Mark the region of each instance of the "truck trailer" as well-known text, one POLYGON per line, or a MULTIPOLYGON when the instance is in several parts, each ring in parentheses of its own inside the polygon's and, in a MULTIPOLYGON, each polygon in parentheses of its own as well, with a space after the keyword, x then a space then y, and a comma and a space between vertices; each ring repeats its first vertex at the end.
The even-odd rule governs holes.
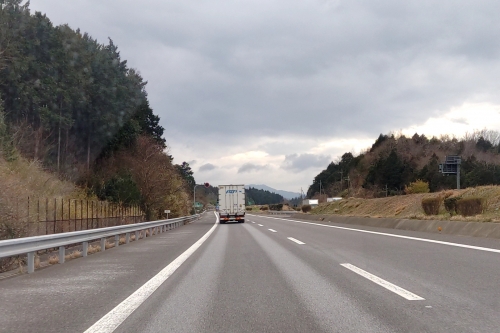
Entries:
POLYGON ((220 224, 224 224, 231 221, 243 223, 245 222, 245 190, 244 185, 218 185, 219 199, 218 208, 220 224))

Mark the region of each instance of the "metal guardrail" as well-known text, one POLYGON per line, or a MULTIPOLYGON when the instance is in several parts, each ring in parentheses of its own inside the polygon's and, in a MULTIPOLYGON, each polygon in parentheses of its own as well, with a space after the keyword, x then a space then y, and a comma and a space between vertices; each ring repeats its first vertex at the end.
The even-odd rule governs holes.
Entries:
POLYGON ((130 240, 130 234, 135 231, 135 240, 139 240, 140 235, 140 231, 144 231, 143 238, 146 238, 146 230, 149 230, 150 238, 153 234, 153 230, 158 234, 178 227, 186 222, 194 220, 200 216, 200 214, 178 218, 118 226, 70 232, 5 240, 0 241, 0 258, 13 256, 27 254, 28 273, 33 273, 35 268, 34 261, 36 251, 59 247, 59 263, 64 263, 65 259, 65 246, 73 244, 82 243, 82 256, 86 257, 88 253, 88 242, 100 239, 101 251, 105 251, 106 238, 115 236, 115 246, 119 246, 120 235, 125 234, 125 243, 128 244, 130 240))

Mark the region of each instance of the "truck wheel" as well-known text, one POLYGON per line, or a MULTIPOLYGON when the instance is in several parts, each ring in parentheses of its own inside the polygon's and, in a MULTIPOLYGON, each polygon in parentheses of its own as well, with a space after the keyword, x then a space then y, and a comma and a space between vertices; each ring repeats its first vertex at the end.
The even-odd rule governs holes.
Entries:
POLYGON ((220 221, 220 224, 225 224, 227 222, 223 221, 220 221))
POLYGON ((244 223, 246 221, 243 219, 239 221, 242 223, 244 223))

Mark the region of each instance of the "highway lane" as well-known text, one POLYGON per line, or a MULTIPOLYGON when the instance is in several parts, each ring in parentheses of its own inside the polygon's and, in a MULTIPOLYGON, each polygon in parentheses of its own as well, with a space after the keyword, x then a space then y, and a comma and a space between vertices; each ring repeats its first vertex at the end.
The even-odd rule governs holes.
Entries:
MULTIPOLYGON (((407 327, 406 331, 452 332, 489 332, 498 331, 500 320, 498 315, 500 308, 500 254, 472 249, 376 234, 346 230, 295 222, 286 218, 275 219, 251 215, 250 220, 277 231, 272 235, 282 234, 278 241, 283 244, 287 244, 287 237, 294 237, 304 242, 308 249, 291 247, 291 252, 305 262, 322 262, 313 268, 327 276, 333 276, 340 264, 349 263, 408 290, 424 298, 426 301, 405 301, 398 303, 392 303, 396 308, 389 310, 391 306, 388 297, 391 293, 368 280, 346 269, 341 274, 358 290, 363 290, 363 304, 370 307, 388 322, 395 322, 404 317, 407 322, 418 321, 407 327), (388 301, 385 308, 383 298, 388 301), (421 330, 418 325, 423 325, 421 330)), ((401 234, 428 239, 441 237, 432 234, 412 232, 401 232, 380 228, 371 228, 372 231, 397 235, 401 234)), ((459 244, 478 243, 475 238, 445 235, 445 241, 459 244)), ((495 249, 500 248, 500 241, 491 239, 487 240, 482 239, 482 245, 495 249)), ((337 279, 333 279, 331 283, 339 283, 337 279)), ((330 223, 329 225, 346 226, 330 223)), ((367 228, 359 227, 362 231, 367 228)))
MULTIPOLYGON (((268 218, 260 216, 247 216, 247 223, 218 225, 204 243, 164 282, 116 328, 115 332, 496 332, 500 326, 499 311, 500 254, 441 244, 294 222, 283 218, 268 218)), ((55 332, 84 332, 161 270, 212 228, 216 217, 208 213, 201 221, 176 229, 178 233, 159 235, 143 242, 132 243, 121 248, 39 271, 35 274, 0 282, 0 332, 50 331, 55 332), (59 281, 61 273, 67 280, 59 292, 53 283, 48 293, 36 286, 51 279, 59 281), (25 321, 15 315, 28 309, 30 315, 25 321), (101 274, 84 273, 92 267, 101 269, 101 274), (127 251, 126 262, 119 269, 123 251, 127 251), (71 274, 82 273, 83 277, 71 281, 71 274)), ((445 240, 467 243, 465 238, 447 236, 445 240)), ((409 236, 426 237, 423 233, 403 232, 409 236)), ((488 244, 500 248, 498 241, 488 239, 488 244)), ((392 233, 387 229, 369 228, 384 233, 392 233)))
POLYGON ((37 271, 33 274, 19 276, 0 281, 0 332, 10 333, 17 332, 83 332, 175 259, 207 232, 214 225, 214 216, 205 214, 202 219, 158 235, 114 248, 82 258, 68 261, 61 265, 57 264, 37 271))
POLYGON ((496 331, 500 323, 497 315, 499 308, 498 276, 500 254, 417 241, 329 228, 249 215, 245 224, 221 225, 202 248, 180 268, 176 277, 168 281, 118 328, 118 332, 142 331, 149 332, 305 332, 491 332, 496 331), (372 281, 341 265, 350 264, 372 274, 372 281), (386 289, 373 281, 380 277, 388 284, 386 289), (419 300, 409 300, 401 295, 415 295, 419 300), (387 289, 394 289, 394 285, 403 289, 399 294, 387 289), (149 318, 145 323, 141 318, 149 318))

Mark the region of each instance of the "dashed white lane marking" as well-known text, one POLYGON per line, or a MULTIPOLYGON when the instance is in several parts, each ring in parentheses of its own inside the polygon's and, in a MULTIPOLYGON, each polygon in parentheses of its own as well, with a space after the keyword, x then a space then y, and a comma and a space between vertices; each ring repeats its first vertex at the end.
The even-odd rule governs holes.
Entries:
POLYGON ((404 239, 419 241, 423 242, 440 244, 445 245, 476 250, 483 251, 487 252, 500 253, 500 249, 489 248, 469 245, 457 243, 422 238, 400 235, 359 229, 344 227, 337 226, 327 225, 316 223, 299 221, 280 218, 267 217, 261 216, 264 218, 274 219, 292 222, 319 226, 324 227, 358 232, 385 236, 404 239))
POLYGON ((391 283, 368 272, 348 263, 345 263, 340 265, 356 273, 377 284, 391 291, 408 300, 425 300, 425 299, 411 292, 391 283))
POLYGON ((188 249, 132 294, 83 333, 110 333, 115 331, 117 327, 127 319, 155 290, 173 274, 178 267, 183 263, 205 242, 215 229, 219 223, 219 219, 216 213, 216 222, 212 228, 202 237, 188 249))
POLYGON ((264 225, 261 224, 259 224, 257 225, 262 227, 264 225))
POLYGON ((270 231, 276 233, 274 232, 278 232, 276 230, 272 229, 267 229, 270 231))
POLYGON ((302 242, 301 241, 291 237, 288 237, 286 238, 300 245, 304 245, 306 243, 302 242))
POLYGON ((253 221, 251 222, 255 224, 255 222, 253 221))

